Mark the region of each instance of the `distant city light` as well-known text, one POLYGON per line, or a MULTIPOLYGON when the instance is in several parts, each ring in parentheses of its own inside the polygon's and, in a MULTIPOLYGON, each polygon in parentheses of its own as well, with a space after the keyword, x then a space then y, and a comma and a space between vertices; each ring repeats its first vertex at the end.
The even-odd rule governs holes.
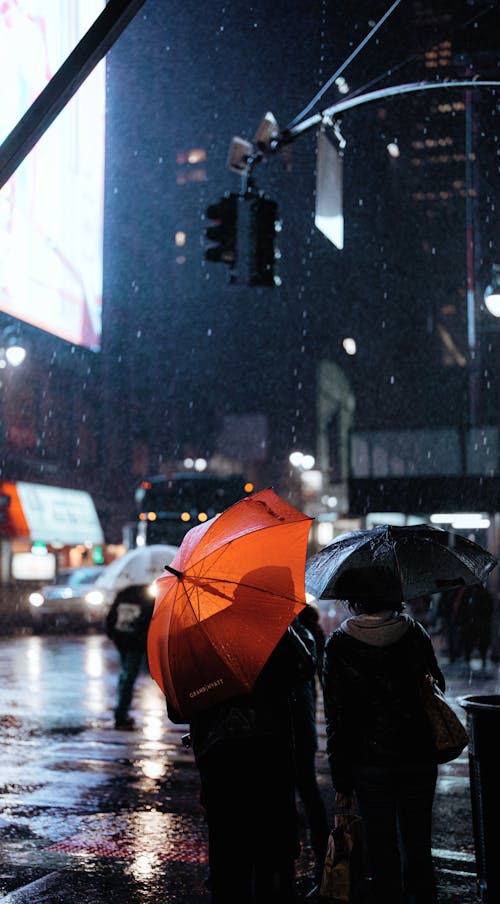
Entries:
POLYGON ((500 293, 490 294, 487 298, 485 295, 485 305, 487 309, 492 315, 496 317, 500 317, 500 293))
POLYGON ((181 247, 185 246, 186 242, 186 233, 183 231, 177 231, 175 234, 175 244, 177 247, 181 247))
POLYGON ((317 539, 320 546, 325 546, 329 544, 332 540, 334 535, 334 527, 333 523, 329 522, 319 522, 317 526, 317 539))
POLYGON ((186 469, 190 469, 194 467, 194 459, 189 457, 185 459, 184 460, 183 464, 186 469))
POLYGON ((207 469, 207 461, 203 458, 197 458, 194 462, 194 469, 197 471, 201 472, 207 469))
POLYGON ((490 520, 485 514, 479 513, 435 513, 430 516, 431 523, 436 524, 450 524, 455 529, 468 529, 472 530, 477 529, 487 529, 490 525, 490 520))
POLYGON ((31 553, 34 555, 43 556, 47 555, 48 551, 46 544, 40 541, 35 541, 32 545, 31 549, 31 553))
POLYGON ((193 149, 177 151, 177 163, 180 165, 188 164, 193 165, 197 164, 206 160, 206 149, 195 148, 193 149))
POLYGON ((484 302, 487 309, 493 316, 500 317, 500 266, 496 264, 492 266, 492 276, 491 283, 486 288, 484 292, 484 302))
POLYGON ((299 450, 292 452, 289 456, 289 461, 292 466, 302 470, 310 470, 314 467, 315 463, 315 459, 313 455, 309 454, 305 454, 299 450))
POLYGON ((198 163, 202 162, 206 160, 206 153, 205 149, 198 148, 189 150, 187 156, 187 161, 190 165, 194 165, 198 163))
POLYGON ((356 342, 352 337, 346 337, 342 343, 343 348, 346 353, 351 356, 355 355, 357 351, 357 347, 356 342))
POLYGON ((321 500, 322 504, 331 508, 335 508, 338 504, 338 499, 336 496, 322 495, 321 500))
POLYGON ((400 157, 400 152, 399 145, 395 142, 390 142, 387 146, 387 151, 389 155, 393 158, 396 158, 400 157))
POLYGON ((26 349, 19 345, 15 345, 7 348, 5 354, 7 361, 14 367, 20 366, 24 361, 26 357, 26 349))

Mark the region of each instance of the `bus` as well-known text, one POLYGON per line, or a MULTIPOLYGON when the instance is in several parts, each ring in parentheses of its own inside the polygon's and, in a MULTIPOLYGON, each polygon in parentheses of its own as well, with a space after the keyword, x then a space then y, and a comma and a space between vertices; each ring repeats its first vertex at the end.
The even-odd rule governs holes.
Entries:
POLYGON ((148 477, 142 480, 135 494, 137 525, 136 542, 138 546, 157 544, 179 545, 189 529, 198 524, 204 522, 220 513, 233 504, 253 492, 255 486, 241 474, 219 475, 207 473, 180 473, 169 476, 161 475, 148 477))

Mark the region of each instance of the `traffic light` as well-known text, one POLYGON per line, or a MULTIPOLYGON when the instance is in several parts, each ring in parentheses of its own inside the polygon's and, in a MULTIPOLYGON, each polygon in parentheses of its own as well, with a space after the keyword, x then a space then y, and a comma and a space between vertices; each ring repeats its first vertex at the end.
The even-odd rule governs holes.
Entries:
POLYGON ((248 249, 249 258, 248 265, 248 272, 246 282, 251 286, 273 286, 279 284, 279 279, 276 274, 275 270, 277 251, 275 247, 276 229, 278 222, 278 208, 276 202, 264 197, 259 197, 249 201, 250 207, 248 249))
POLYGON ((216 203, 209 206, 206 210, 206 216, 213 224, 206 227, 206 237, 212 244, 205 249, 205 260, 213 262, 222 261, 230 266, 230 282, 252 286, 273 286, 281 284, 276 272, 276 263, 279 253, 275 246, 275 239, 278 226, 278 208, 276 203, 263 195, 249 192, 244 194, 226 194, 216 203))
POLYGON ((234 267, 236 260, 236 245, 237 211, 238 196, 234 194, 228 194, 221 197, 220 201, 207 207, 205 215, 207 219, 213 221, 212 225, 206 226, 206 237, 212 244, 205 249, 205 260, 212 262, 222 262, 234 267))

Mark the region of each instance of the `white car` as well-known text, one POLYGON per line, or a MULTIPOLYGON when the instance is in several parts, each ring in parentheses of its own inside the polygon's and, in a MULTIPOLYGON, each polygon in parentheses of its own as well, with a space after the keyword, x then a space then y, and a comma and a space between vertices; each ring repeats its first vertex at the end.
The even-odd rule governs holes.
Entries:
POLYGON ((40 633, 47 628, 64 629, 93 627, 104 631, 107 614, 118 594, 125 596, 128 588, 134 588, 134 592, 142 592, 153 600, 157 590, 156 580, 163 572, 166 564, 171 563, 179 548, 167 545, 153 545, 133 549, 106 566, 84 566, 74 569, 62 569, 53 584, 49 584, 30 594, 29 601, 33 628, 40 633))
POLYGON ((95 587, 95 582, 104 570, 104 566, 84 566, 77 568, 60 570, 53 584, 43 586, 29 595, 29 600, 33 630, 40 632, 48 628, 59 629, 84 628, 92 626, 102 629, 109 604, 105 593, 95 587))

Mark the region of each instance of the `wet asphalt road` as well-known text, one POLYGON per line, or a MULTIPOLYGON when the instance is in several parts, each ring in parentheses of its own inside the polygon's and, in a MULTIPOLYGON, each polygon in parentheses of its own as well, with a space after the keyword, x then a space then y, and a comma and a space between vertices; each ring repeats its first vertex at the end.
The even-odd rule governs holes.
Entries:
MULTIPOLYGON (((57 902, 141 904, 210 903, 204 884, 207 871, 207 842, 197 774, 191 752, 181 745, 181 736, 186 730, 167 721, 163 696, 147 673, 141 674, 136 687, 133 712, 138 726, 134 732, 115 731, 112 713, 119 660, 113 646, 104 636, 24 636, 0 638, 0 737, 3 748, 0 782, 0 897, 9 904, 53 904, 57 902)), ((468 757, 466 752, 460 759, 441 767, 435 809, 433 841, 441 904, 467 904, 477 902, 474 847, 472 831, 468 757)), ((498 667, 481 672, 477 661, 471 669, 446 667, 449 700, 461 694, 500 693, 498 667)), ((312 858, 303 817, 300 809, 303 844, 297 867, 297 885, 303 902, 311 888, 312 858)), ((327 769, 323 726, 320 719, 319 779, 330 814, 333 800, 327 769)))

